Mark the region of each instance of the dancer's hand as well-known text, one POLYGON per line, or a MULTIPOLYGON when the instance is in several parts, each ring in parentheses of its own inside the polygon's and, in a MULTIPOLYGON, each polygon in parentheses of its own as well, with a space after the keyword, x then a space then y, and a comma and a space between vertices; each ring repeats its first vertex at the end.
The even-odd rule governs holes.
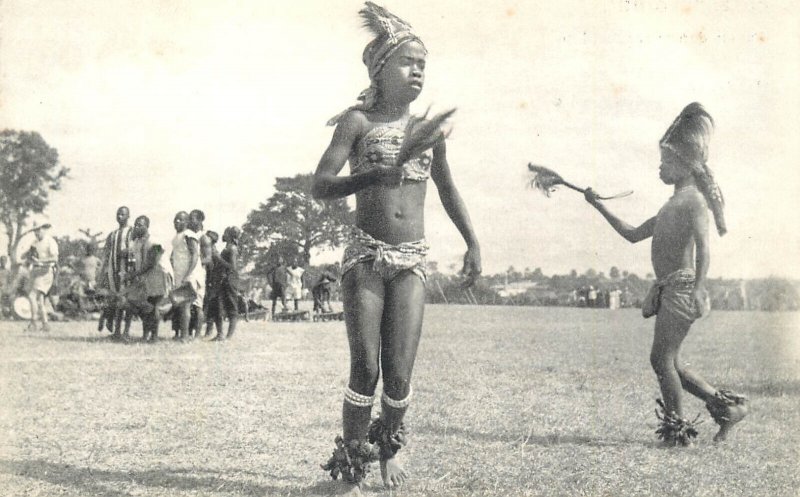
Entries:
POLYGON ((377 176, 378 184, 386 187, 393 188, 397 187, 402 183, 403 175, 403 168, 398 166, 377 165, 374 170, 377 176))
POLYGON ((461 285, 464 289, 473 286, 475 282, 482 272, 480 251, 478 247, 470 247, 464 255, 464 264, 461 273, 465 277, 465 281, 461 285))
POLYGON ((695 308, 695 314, 697 318, 699 318, 706 314, 710 307, 709 302, 709 297, 707 292, 704 287, 700 286, 701 287, 696 287, 693 291, 693 297, 695 308))
POLYGON ((401 165, 410 160, 420 155, 427 150, 433 147, 446 138, 449 133, 443 132, 442 127, 447 120, 454 114, 455 108, 435 115, 429 119, 427 117, 430 109, 428 109, 422 117, 412 116, 406 126, 404 133, 404 139, 402 143, 396 159, 396 164, 401 165))
POLYGON ((597 193, 591 188, 586 188, 584 192, 584 197, 587 202, 592 205, 595 206, 599 204, 599 197, 597 193))

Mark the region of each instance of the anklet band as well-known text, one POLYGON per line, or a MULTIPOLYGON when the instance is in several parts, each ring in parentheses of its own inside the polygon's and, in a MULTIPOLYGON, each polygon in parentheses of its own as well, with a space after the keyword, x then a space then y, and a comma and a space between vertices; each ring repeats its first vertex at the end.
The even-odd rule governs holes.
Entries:
POLYGON ((344 400, 350 404, 359 407, 372 407, 374 400, 374 394, 370 396, 357 393, 348 387, 345 387, 344 392, 344 400))
POLYGON ((409 391, 407 396, 403 399, 399 400, 395 400, 389 397, 385 390, 383 391, 382 396, 382 401, 386 403, 390 407, 398 409, 404 408, 409 406, 413 393, 413 389, 409 386, 409 391))

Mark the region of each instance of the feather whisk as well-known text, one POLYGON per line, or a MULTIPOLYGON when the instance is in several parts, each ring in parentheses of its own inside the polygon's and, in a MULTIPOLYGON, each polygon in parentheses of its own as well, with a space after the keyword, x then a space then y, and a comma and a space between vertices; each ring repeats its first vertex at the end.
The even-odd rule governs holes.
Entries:
MULTIPOLYGON (((529 163, 528 168, 530 172, 534 173, 534 177, 530 182, 530 186, 540 191, 548 197, 555 190, 558 185, 562 185, 584 194, 586 190, 566 181, 556 172, 546 167, 529 163)), ((615 195, 609 196, 598 196, 599 199, 606 200, 621 198, 632 194, 634 191, 626 191, 615 195)))
POLYGON ((456 109, 451 109, 435 115, 427 120, 428 109, 422 117, 412 116, 405 127, 404 138, 397 156, 396 164, 401 165, 434 146, 449 135, 444 133, 441 128, 444 123, 453 115, 456 109))

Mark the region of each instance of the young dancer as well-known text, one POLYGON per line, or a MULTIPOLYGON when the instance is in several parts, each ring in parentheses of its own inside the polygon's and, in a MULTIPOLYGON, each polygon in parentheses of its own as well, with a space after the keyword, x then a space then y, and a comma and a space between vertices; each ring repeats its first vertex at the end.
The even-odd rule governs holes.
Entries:
POLYGON ((665 184, 674 185, 674 193, 657 214, 636 228, 620 220, 605 207, 591 189, 586 190, 585 197, 621 236, 633 243, 652 237, 651 259, 657 279, 642 308, 644 318, 656 315, 655 330, 650 360, 658 379, 663 399, 658 401, 661 407, 659 437, 669 445, 690 445, 697 432, 693 423, 684 418, 682 388, 701 399, 720 428, 713 440, 724 441, 731 427, 747 414, 746 398, 726 390, 718 390, 680 360, 680 347, 693 322, 710 309, 705 283, 710 261, 708 241, 708 209, 712 211, 719 235, 726 233, 722 195, 707 164, 709 143, 713 129, 713 119, 698 102, 686 106, 660 141, 661 158, 660 177, 665 184))
POLYGON ((316 170, 313 191, 317 198, 338 198, 356 194, 356 219, 352 242, 345 250, 342 268, 342 293, 350 353, 350 375, 342 403, 343 435, 337 438, 333 456, 324 467, 335 480, 340 474, 345 482, 344 493, 360 495, 359 486, 374 459, 379 458, 384 485, 392 487, 402 484, 407 476, 398 460, 397 452, 407 442, 403 419, 412 397, 411 376, 421 332, 425 292, 427 242, 424 238, 424 201, 429 177, 433 179, 445 210, 465 240, 467 247, 463 271, 470 286, 481 271, 479 246, 465 207, 452 179, 446 157, 444 136, 438 127, 423 140, 434 147, 432 153, 407 141, 411 136, 420 139, 417 126, 430 122, 410 116, 409 107, 421 92, 425 77, 426 48, 408 24, 377 5, 368 1, 360 13, 376 38, 364 49, 363 60, 368 69, 371 85, 360 97, 361 103, 347 109, 328 123, 336 126, 333 137, 316 170), (371 413, 377 382, 382 373, 381 417, 371 422, 371 413), (351 174, 337 176, 349 160, 351 174))

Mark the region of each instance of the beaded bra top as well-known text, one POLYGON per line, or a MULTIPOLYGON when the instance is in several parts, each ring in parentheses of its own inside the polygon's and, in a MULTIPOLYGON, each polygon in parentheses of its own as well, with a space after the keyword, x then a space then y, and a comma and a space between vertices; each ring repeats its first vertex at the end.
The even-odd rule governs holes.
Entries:
MULTIPOLYGON (((367 132, 357 144, 355 163, 351 162, 351 173, 358 173, 367 171, 379 165, 394 166, 404 138, 404 129, 383 125, 374 128, 367 132)), ((422 154, 408 161, 402 165, 403 171, 403 180, 423 182, 429 178, 432 159, 431 152, 427 151, 422 154)))

